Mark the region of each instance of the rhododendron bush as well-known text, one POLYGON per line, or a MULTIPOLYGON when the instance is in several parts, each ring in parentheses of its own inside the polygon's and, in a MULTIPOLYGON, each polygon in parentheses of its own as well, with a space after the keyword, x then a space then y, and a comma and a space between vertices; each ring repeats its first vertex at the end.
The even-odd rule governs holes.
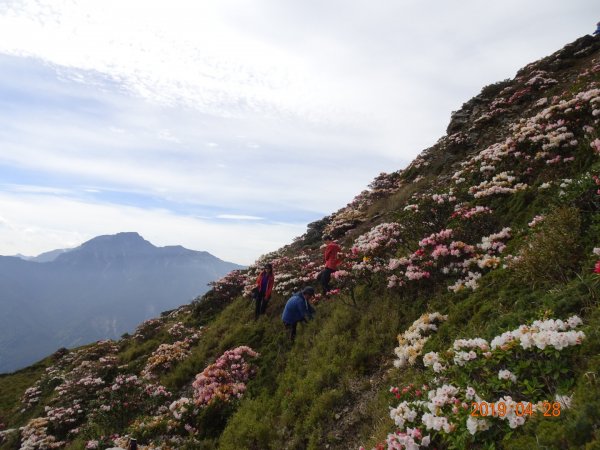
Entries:
POLYGON ((212 289, 209 293, 224 301, 231 300, 242 293, 244 285, 247 284, 247 276, 245 272, 240 270, 234 270, 218 280, 214 282, 209 283, 212 289))
POLYGON ((570 391, 574 383, 570 368, 576 355, 575 348, 582 344, 586 336, 579 328, 583 321, 575 315, 566 320, 554 319, 538 320, 496 336, 489 341, 482 338, 458 339, 445 351, 427 353, 419 359, 426 340, 422 335, 438 329, 430 322, 443 320, 444 316, 434 313, 420 317, 399 339, 401 344, 395 352, 400 359, 394 364, 401 369, 407 366, 422 367, 425 383, 419 386, 391 387, 390 391, 400 403, 390 409, 390 416, 398 429, 389 435, 385 444, 388 449, 415 448, 434 446, 465 448, 475 444, 482 446, 492 444, 511 429, 516 429, 536 414, 545 414, 550 403, 556 412, 571 406, 570 391), (495 406, 484 409, 477 408, 484 402, 495 406))
POLYGON ((32 419, 21 431, 22 448, 60 448, 70 439, 74 438, 80 431, 80 426, 91 412, 99 390, 106 386, 105 380, 113 376, 117 368, 117 345, 112 341, 100 341, 90 346, 73 352, 65 350, 57 352, 55 364, 47 368, 44 374, 31 388, 27 389, 21 400, 23 406, 22 413, 34 407, 44 397, 50 397, 43 411, 43 416, 32 419))
POLYGON ((373 228, 368 232, 358 237, 355 241, 352 251, 355 255, 359 253, 368 256, 379 256, 384 253, 386 249, 397 247, 398 242, 402 233, 403 229, 402 225, 398 223, 382 223, 373 228))
POLYGON ((248 380, 255 375, 256 371, 255 367, 246 359, 260 356, 248 346, 241 346, 234 349, 226 351, 223 355, 218 358, 215 363, 207 367, 201 374, 197 375, 193 384, 194 392, 194 402, 200 406, 208 405, 217 400, 224 402, 228 402, 235 399, 241 398, 245 391, 248 380))
POLYGON ((147 413, 152 413, 167 405, 172 394, 161 385, 149 383, 135 375, 118 375, 112 383, 100 391, 97 399, 94 403, 94 411, 91 418, 91 422, 100 424, 106 427, 122 427, 128 424, 134 417, 142 412, 147 413))
POLYGON ((402 334, 398 336, 399 346, 393 350, 398 359, 394 361, 394 366, 400 368, 409 365, 414 365, 418 356, 420 357, 423 347, 429 338, 428 334, 437 331, 440 322, 447 320, 448 317, 435 312, 424 314, 418 319, 402 334))
MULTIPOLYGON (((145 413, 154 413, 140 417, 129 425, 128 430, 143 441, 148 443, 148 448, 159 448, 167 443, 172 448, 179 448, 184 442, 189 446, 199 445, 197 439, 203 430, 201 422, 202 414, 207 412, 212 406, 223 407, 242 397, 246 390, 246 383, 256 374, 256 369, 247 359, 260 356, 248 346, 241 346, 227 351, 212 364, 206 367, 202 373, 198 374, 192 384, 193 392, 193 398, 182 397, 169 403, 161 403, 160 407, 155 409, 149 408, 145 413)), ((138 379, 128 379, 120 383, 138 385, 138 379)))
MULTIPOLYGON (((170 369, 178 362, 187 358, 190 353, 189 349, 200 337, 199 333, 192 333, 191 335, 180 341, 170 344, 161 344, 152 354, 149 358, 141 374, 143 378, 151 379, 155 379, 160 373, 164 373, 170 369)), ((186 333, 186 328, 176 325, 168 331, 172 333, 175 328, 177 336, 181 333, 186 333)))
POLYGON ((303 286, 314 284, 316 276, 322 268, 322 252, 306 250, 292 257, 282 257, 272 260, 273 267, 275 278, 275 283, 274 290, 279 293, 285 295, 289 295, 300 290, 303 286))

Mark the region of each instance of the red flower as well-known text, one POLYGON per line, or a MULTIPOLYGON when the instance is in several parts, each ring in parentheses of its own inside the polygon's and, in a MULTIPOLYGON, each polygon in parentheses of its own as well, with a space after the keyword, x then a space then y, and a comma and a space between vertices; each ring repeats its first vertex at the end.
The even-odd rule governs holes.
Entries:
POLYGON ((600 274, 600 260, 598 260, 595 265, 594 269, 594 273, 600 274))

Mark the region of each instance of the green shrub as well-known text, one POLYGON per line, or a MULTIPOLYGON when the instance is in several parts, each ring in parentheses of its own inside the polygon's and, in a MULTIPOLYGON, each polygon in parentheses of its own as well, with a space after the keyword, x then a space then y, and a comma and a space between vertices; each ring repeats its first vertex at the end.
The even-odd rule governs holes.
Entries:
POLYGON ((579 243, 581 221, 578 209, 571 207, 562 207, 547 216, 534 234, 525 240, 521 253, 521 258, 514 266, 516 277, 534 286, 547 285, 554 283, 564 283, 574 276, 581 250, 579 243))

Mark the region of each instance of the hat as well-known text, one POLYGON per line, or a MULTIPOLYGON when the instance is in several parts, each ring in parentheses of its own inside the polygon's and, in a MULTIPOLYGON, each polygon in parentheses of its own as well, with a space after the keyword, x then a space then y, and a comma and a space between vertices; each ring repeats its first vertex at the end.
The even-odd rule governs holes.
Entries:
POLYGON ((302 291, 302 294, 311 295, 309 296, 314 296, 315 294, 315 290, 313 287, 307 286, 308 287, 304 287, 302 291))

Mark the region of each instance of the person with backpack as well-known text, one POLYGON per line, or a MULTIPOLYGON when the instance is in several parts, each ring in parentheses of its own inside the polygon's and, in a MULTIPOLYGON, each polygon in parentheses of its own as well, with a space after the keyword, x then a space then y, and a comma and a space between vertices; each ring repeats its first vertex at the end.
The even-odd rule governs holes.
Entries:
POLYGON ((290 332, 290 339, 292 342, 295 340, 298 322, 306 322, 314 317, 315 311, 309 301, 314 298, 315 294, 314 288, 307 286, 299 292, 294 294, 287 302, 282 313, 282 320, 286 329, 290 332))
POLYGON ((336 272, 341 262, 341 247, 329 235, 325 235, 322 239, 326 242, 326 247, 324 251, 325 268, 319 274, 318 278, 321 283, 323 291, 323 294, 327 294, 331 288, 329 285, 332 273, 336 272))
POLYGON ((274 283, 274 276, 272 264, 266 263, 263 268, 257 279, 254 291, 254 297, 256 302, 255 311, 255 320, 257 320, 261 314, 265 313, 267 305, 270 299, 274 283))

